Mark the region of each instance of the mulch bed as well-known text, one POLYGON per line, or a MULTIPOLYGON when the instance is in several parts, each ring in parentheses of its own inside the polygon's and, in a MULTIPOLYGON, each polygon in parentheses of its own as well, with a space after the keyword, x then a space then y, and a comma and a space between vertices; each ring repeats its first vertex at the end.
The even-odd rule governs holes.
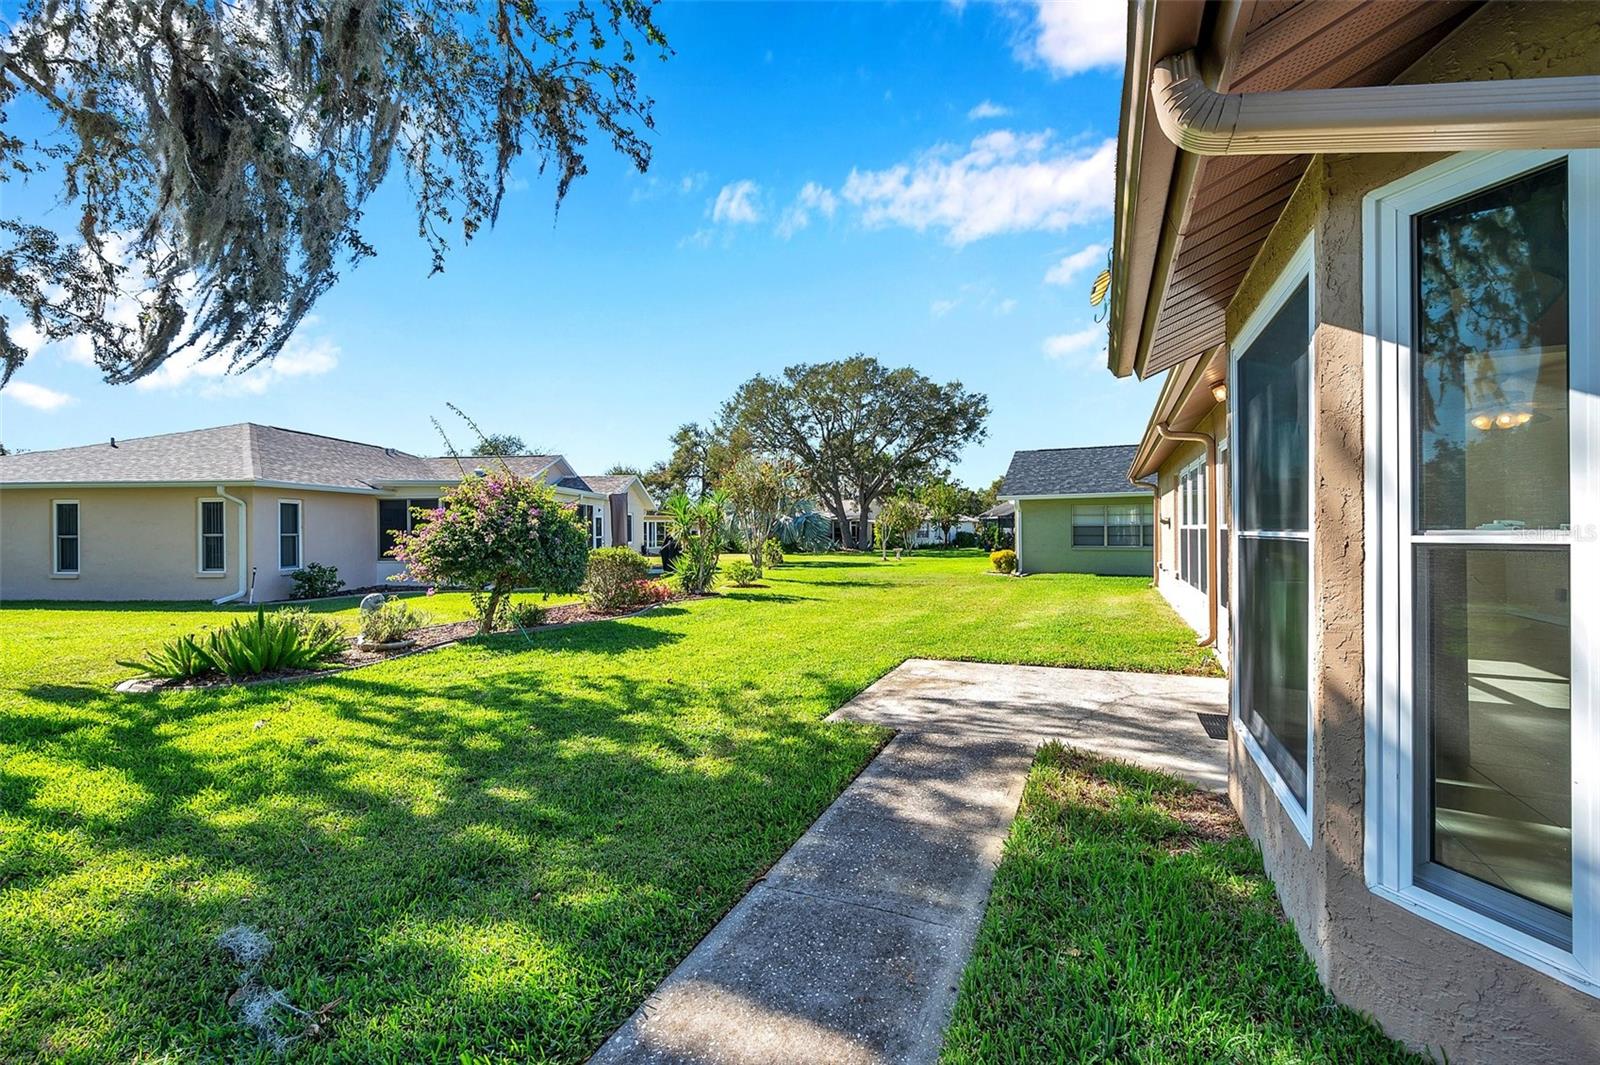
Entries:
MULTIPOLYGON (((328 660, 324 667, 313 670, 286 670, 237 679, 215 676, 176 680, 142 677, 128 679, 118 683, 114 689, 121 692, 143 693, 170 690, 185 690, 248 685, 327 676, 383 661, 431 650, 470 638, 477 634, 477 621, 465 620, 422 627, 411 632, 409 646, 387 650, 364 649, 352 642, 346 650, 328 660)), ((662 604, 652 604, 644 608, 630 607, 612 611, 595 611, 580 601, 546 608, 542 624, 524 630, 531 633, 573 624, 637 616, 662 604)), ((497 636, 518 630, 497 630, 497 636)), ((704 596, 675 597, 700 599, 704 596)))

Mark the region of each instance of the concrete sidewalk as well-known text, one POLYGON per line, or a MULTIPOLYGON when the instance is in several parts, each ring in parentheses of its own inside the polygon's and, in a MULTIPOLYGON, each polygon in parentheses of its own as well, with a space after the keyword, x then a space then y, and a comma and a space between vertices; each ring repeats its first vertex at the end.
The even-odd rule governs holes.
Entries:
POLYGON ((1207 738, 1196 713, 1226 713, 1226 683, 1219 679, 913 660, 894 670, 830 717, 894 727, 895 738, 594 1056, 593 1062, 703 1063, 710 1065, 825 1062, 852 1065, 934 1062, 1028 768, 1039 744, 1051 738, 1174 773, 1217 790, 1226 785, 1226 744, 1207 738))

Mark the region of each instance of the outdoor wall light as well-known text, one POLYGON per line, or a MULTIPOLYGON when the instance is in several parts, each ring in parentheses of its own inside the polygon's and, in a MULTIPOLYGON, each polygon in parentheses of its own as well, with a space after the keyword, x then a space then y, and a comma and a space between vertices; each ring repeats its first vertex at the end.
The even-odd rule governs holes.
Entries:
POLYGON ((1471 426, 1481 431, 1489 431, 1493 429, 1509 429, 1528 424, 1534 417, 1533 413, 1527 410, 1515 411, 1508 410, 1495 413, 1484 412, 1474 415, 1470 420, 1471 426))
POLYGON ((1219 382, 1211 386, 1211 393, 1216 402, 1221 403, 1226 401, 1228 393, 1226 382, 1219 382))

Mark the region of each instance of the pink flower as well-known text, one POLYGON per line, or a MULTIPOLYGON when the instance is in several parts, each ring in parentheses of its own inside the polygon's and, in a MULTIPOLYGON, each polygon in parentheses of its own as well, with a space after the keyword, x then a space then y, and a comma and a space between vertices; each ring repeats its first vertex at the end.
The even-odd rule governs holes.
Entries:
POLYGON ((426 595, 430 597, 434 596, 437 592, 437 587, 431 586, 426 590, 426 595))

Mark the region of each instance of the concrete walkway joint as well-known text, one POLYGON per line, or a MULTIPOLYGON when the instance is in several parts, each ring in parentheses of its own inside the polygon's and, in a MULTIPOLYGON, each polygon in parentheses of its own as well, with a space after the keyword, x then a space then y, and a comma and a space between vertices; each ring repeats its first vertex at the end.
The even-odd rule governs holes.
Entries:
POLYGON ((640 1062, 655 1065, 801 1065, 913 1065, 935 1061, 1027 773, 1039 744, 1051 739, 1169 772, 1214 790, 1226 787, 1226 744, 1207 737, 1196 713, 1226 713, 1226 683, 1213 678, 912 660, 888 674, 828 718, 873 723, 896 729, 894 738, 755 887, 740 901, 592 1058, 593 1065, 640 1062))

